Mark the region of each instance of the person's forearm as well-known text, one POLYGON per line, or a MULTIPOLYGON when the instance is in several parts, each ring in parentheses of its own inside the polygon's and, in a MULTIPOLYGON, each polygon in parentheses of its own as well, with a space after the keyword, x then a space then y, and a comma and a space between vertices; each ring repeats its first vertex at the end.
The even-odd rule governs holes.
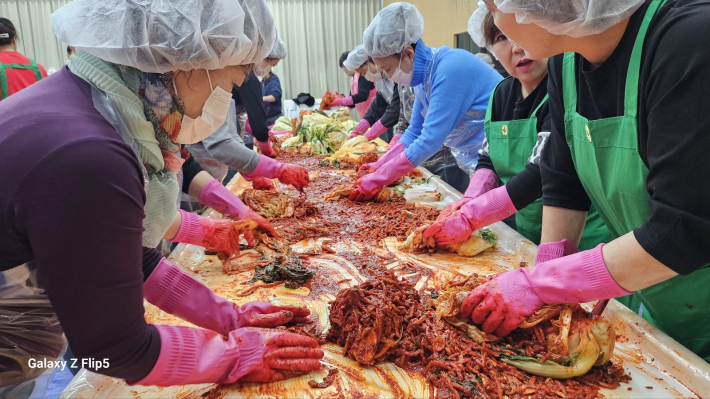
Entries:
POLYGON ((264 96, 263 99, 264 102, 276 102, 276 98, 272 95, 267 95, 269 96, 264 96))
POLYGON ((195 176, 192 181, 189 187, 188 192, 189 196, 195 199, 198 199, 202 190, 208 183, 215 179, 208 172, 202 171, 195 176))
POLYGON ((564 239, 568 239, 578 246, 585 226, 587 216, 587 212, 573 210, 549 206, 543 206, 543 221, 541 239, 541 244, 551 242, 560 241, 564 239))
POLYGON ((165 234, 164 233, 163 239, 168 240, 172 240, 177 234, 179 230, 182 220, 181 213, 177 211, 172 224, 165 234))
POLYGON ((660 263, 643 249, 636 239, 633 232, 630 232, 625 235, 607 244, 603 248, 603 253, 604 261, 611 275, 620 286, 629 291, 636 291, 656 284, 671 278, 677 276, 677 273, 660 263))

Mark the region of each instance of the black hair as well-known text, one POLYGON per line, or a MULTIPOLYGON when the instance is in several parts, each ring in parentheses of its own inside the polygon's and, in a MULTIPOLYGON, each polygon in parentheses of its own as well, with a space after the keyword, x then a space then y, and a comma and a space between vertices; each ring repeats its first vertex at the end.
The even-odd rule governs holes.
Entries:
POLYGON ((66 52, 67 50, 67 55, 71 55, 73 50, 71 46, 67 46, 66 52))
POLYGON ((340 57, 339 61, 339 65, 342 69, 344 67, 344 63, 347 59, 350 52, 345 51, 340 57))
POLYGON ((0 17, 0 34, 7 34, 9 37, 0 37, 0 46, 4 46, 12 44, 13 40, 17 37, 16 29, 12 22, 6 18, 0 17))

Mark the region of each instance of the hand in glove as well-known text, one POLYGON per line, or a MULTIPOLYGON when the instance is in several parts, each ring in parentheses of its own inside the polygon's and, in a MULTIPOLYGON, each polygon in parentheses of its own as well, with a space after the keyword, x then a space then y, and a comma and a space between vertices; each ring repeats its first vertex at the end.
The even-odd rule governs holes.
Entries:
POLYGON ((303 167, 291 164, 280 162, 261 155, 256 169, 251 173, 242 173, 247 180, 251 180, 257 176, 263 177, 271 179, 276 178, 283 184, 288 184, 299 190, 305 187, 309 184, 309 178, 308 173, 303 167))
POLYGON ((239 232, 234 228, 233 221, 228 219, 220 220, 200 216, 180 209, 181 219, 180 227, 177 234, 171 241, 201 246, 209 250, 224 252, 229 256, 239 253, 240 246, 239 241, 239 232))
POLYGON ((254 327, 273 328, 290 322, 299 323, 307 321, 311 311, 303 307, 287 306, 277 306, 264 302, 252 302, 239 306, 217 295, 210 289, 171 263, 164 257, 146 280, 143 287, 144 296, 147 301, 168 313, 179 317, 197 326, 214 331, 225 336, 234 330, 244 327, 254 327))
POLYGON ((356 184, 356 188, 349 196, 350 201, 366 201, 372 198, 385 187, 411 171, 416 167, 410 163, 403 151, 392 160, 376 170, 375 172, 360 179, 356 184))
POLYGON ((381 166, 394 159, 406 149, 404 145, 400 144, 390 149, 381 157, 375 162, 366 164, 360 167, 358 171, 358 177, 362 177, 368 174, 376 172, 381 166))
POLYGON ((178 326, 154 325, 160 334, 161 350, 157 361, 150 373, 139 382, 128 382, 140 385, 166 386, 209 383, 230 384, 237 381, 248 382, 275 382, 320 369, 320 360, 324 354, 317 341, 309 337, 278 330, 251 328, 241 328, 229 333, 227 340, 215 332, 194 328, 178 326))
POLYGON ((481 324, 482 331, 502 336, 509 334, 523 321, 545 304, 569 303, 571 304, 611 298, 631 294, 616 283, 608 271, 603 258, 603 243, 596 248, 538 264, 532 269, 521 268, 503 273, 485 282, 473 290, 463 302, 460 313, 462 317, 471 319, 475 324, 481 324))
POLYGON ((440 215, 438 220, 444 220, 450 217, 463 206, 463 205, 498 186, 499 180, 497 175, 490 169, 481 168, 475 172, 465 193, 463 198, 451 204, 447 205, 440 215))
POLYGON ((270 138, 269 140, 265 141, 267 142, 256 141, 257 145, 262 154, 266 156, 271 158, 275 158, 277 154, 275 152, 272 147, 270 138))
POLYGON ((517 210, 510 199, 505 186, 501 186, 482 195, 462 205, 460 210, 455 212, 445 220, 438 220, 424 232, 424 237, 427 238, 433 236, 438 245, 449 245, 463 243, 468 239, 472 232, 480 228, 504 219, 518 211, 517 210))
MULTIPOLYGON (((271 236, 277 238, 278 236, 273 226, 267 221, 247 206, 225 187, 220 182, 215 179, 206 185, 201 192, 199 196, 199 202, 212 208, 230 218, 237 220, 245 220, 247 219, 254 220, 260 228, 267 232, 271 236)), ((252 247, 255 243, 254 237, 252 233, 244 233, 244 237, 252 247)))
POLYGON ((354 103, 352 97, 348 97, 338 98, 333 101, 330 105, 333 107, 340 106, 352 106, 354 103))
POLYGON ((370 127, 370 123, 366 120, 364 119, 363 118, 353 130, 349 138, 352 138, 365 134, 370 127))

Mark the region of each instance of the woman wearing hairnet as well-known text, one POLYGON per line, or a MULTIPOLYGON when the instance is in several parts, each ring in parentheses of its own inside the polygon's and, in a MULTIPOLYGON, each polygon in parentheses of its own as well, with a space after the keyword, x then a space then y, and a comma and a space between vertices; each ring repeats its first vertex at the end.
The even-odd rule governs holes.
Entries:
POLYGON ((535 0, 486 0, 486 5, 494 14, 497 26, 534 58, 552 57, 549 63, 549 103, 551 114, 551 134, 541 161, 544 209, 541 252, 549 246, 564 257, 537 263, 536 268, 507 272, 474 290, 462 306, 462 314, 483 325, 483 330, 504 335, 542 305, 554 303, 579 303, 616 297, 634 292, 643 305, 643 315, 665 332, 706 360, 710 360, 710 245, 710 192, 706 183, 710 178, 707 162, 710 125, 703 100, 710 90, 710 51, 707 24, 710 6, 702 0, 547 1, 535 0), (594 205, 615 239, 607 244, 578 253, 564 243, 578 243, 590 204, 594 205))
MULTIPOLYGON (((143 386, 248 381, 273 381, 318 368, 323 353, 315 340, 281 331, 253 327, 272 327, 308 315, 307 309, 252 303, 239 307, 221 298, 171 264, 147 244, 164 233, 157 225, 169 226, 173 219, 178 188, 175 170, 180 169, 179 145, 198 142, 224 123, 232 86, 241 84, 254 62, 263 59, 273 44, 275 32, 272 18, 264 0, 173 2, 165 0, 143 2, 75 0, 51 16, 55 34, 78 50, 65 69, 0 103, 0 146, 8 166, 0 178, 0 271, 8 270, 30 262, 77 357, 106 361, 93 370, 143 386), (153 304, 201 328, 147 324, 144 318, 143 296, 153 304)), ((228 214, 231 204, 225 205, 224 192, 210 181, 199 196, 228 214)), ((177 234, 205 236, 213 227, 202 220, 177 234)))
MULTIPOLYGON (((479 0, 478 8, 469 21, 469 34, 479 47, 488 49, 500 62, 510 76, 499 83, 490 98, 485 121, 485 138, 476 171, 463 198, 444 209, 437 222, 424 233, 425 237, 434 237, 439 245, 450 245, 466 241, 474 230, 515 215, 516 231, 539 246, 542 226, 542 183, 539 164, 541 154, 550 131, 550 119, 547 88, 547 58, 533 59, 520 47, 501 32, 494 23, 493 16, 487 9, 483 0, 479 0)), ((580 245, 581 249, 590 249, 612 238, 596 210, 592 209, 588 216, 580 245)))
POLYGON ((361 53, 356 53, 357 48, 349 53, 344 53, 348 55, 342 62, 341 66, 348 75, 352 76, 351 85, 351 91, 350 96, 336 99, 331 105, 334 106, 342 106, 355 107, 360 117, 363 118, 369 107, 376 95, 377 91, 374 83, 364 77, 365 67, 365 62, 357 62, 362 60, 361 53))
MULTIPOLYGON (((388 129, 392 128, 398 123, 400 112, 400 106, 399 89, 397 85, 388 78, 385 74, 378 71, 374 62, 366 53, 363 45, 359 45, 352 53, 354 63, 362 65, 357 71, 369 81, 374 83, 377 90, 377 93, 364 116, 351 134, 351 138, 364 134, 368 140, 372 140, 383 135, 388 129)), ((385 137, 385 141, 390 141, 390 137, 385 137)))
POLYGON ((433 48, 427 47, 421 39, 424 21, 416 7, 408 3, 393 3, 379 12, 364 33, 364 43, 366 51, 373 59, 380 70, 398 85, 414 88, 416 98, 411 123, 400 140, 377 162, 362 166, 361 171, 369 174, 361 179, 349 198, 358 201, 369 200, 384 187, 403 176, 433 155, 444 145, 450 148, 460 167, 471 175, 476 165, 483 138, 483 122, 490 93, 501 79, 500 75, 475 56, 467 51, 445 47, 433 48))
MULTIPOLYGON (((188 150, 197 160, 202 167, 218 180, 222 181, 227 174, 229 166, 238 171, 246 180, 251 181, 255 189, 264 190, 274 189, 273 179, 278 179, 281 183, 290 185, 299 190, 309 184, 308 172, 303 167, 278 161, 271 158, 275 156, 269 140, 262 142, 256 141, 262 155, 246 147, 238 132, 234 99, 230 104, 227 121, 213 134, 198 143, 188 146, 188 150)), ((270 69, 271 65, 276 65, 280 59, 285 58, 286 54, 285 44, 281 40, 277 39, 268 57, 263 60, 258 68, 263 75, 264 68, 270 69)), ((242 97, 243 101, 260 101, 259 106, 262 107, 261 96, 258 100, 242 97)), ((255 116, 252 107, 246 107, 249 115, 255 116)), ((280 85, 276 77, 279 100, 280 102, 280 85)), ((257 79, 254 75, 246 79, 257 79)), ((263 106, 274 103, 263 102, 263 106)))

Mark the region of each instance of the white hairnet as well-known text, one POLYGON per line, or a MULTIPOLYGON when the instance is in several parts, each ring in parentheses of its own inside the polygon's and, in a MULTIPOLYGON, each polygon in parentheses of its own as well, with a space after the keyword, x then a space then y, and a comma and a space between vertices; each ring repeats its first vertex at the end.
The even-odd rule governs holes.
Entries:
POLYGON ((398 2, 387 6, 378 13, 365 31, 363 37, 364 46, 367 54, 374 58, 382 58, 400 53, 406 46, 414 44, 422 37, 424 29, 424 21, 422 16, 415 6, 411 4, 398 2))
POLYGON ((514 13, 519 24, 535 23, 555 35, 567 35, 573 37, 582 37, 600 33, 628 17, 643 4, 645 0, 493 0, 499 11, 506 13, 514 13))
POLYGON ((350 52, 344 64, 345 68, 353 72, 367 62, 368 56, 365 50, 364 45, 358 45, 354 50, 350 52))
POLYGON ((265 0, 74 0, 51 15, 52 28, 58 38, 70 45, 109 62, 134 67, 144 72, 165 73, 171 71, 201 69, 215 70, 229 66, 251 64, 264 59, 272 48, 276 35, 273 19, 265 0))
POLYGON ((486 46, 485 40, 483 32, 483 22, 488 10, 483 0, 478 0, 478 8, 474 12, 468 22, 468 32, 470 36, 479 48, 485 48, 486 46))
POLYGON ((495 68, 495 63, 494 63, 492 58, 490 55, 483 53, 477 53, 476 56, 487 64, 494 68, 495 68))
POLYGON ((268 58, 284 59, 287 55, 287 51, 285 43, 279 38, 277 38, 268 56, 268 58))

